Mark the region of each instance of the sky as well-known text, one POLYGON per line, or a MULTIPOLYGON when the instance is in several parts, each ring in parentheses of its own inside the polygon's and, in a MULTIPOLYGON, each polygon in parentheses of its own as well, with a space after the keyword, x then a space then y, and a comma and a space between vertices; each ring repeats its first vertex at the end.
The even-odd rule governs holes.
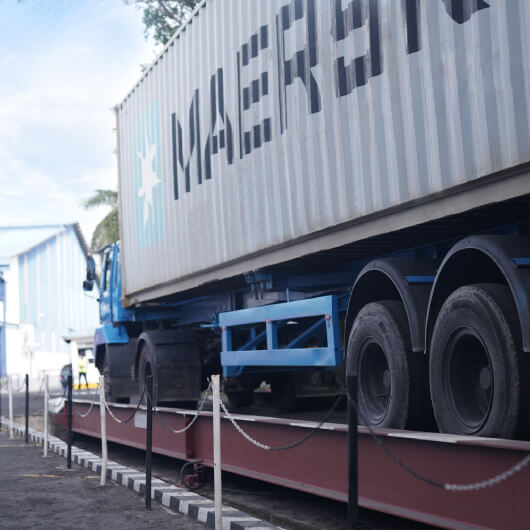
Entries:
POLYGON ((145 41, 141 10, 116 0, 0 0, 0 225, 60 224, 78 221, 88 242, 96 224, 107 212, 104 208, 85 210, 81 203, 97 189, 117 189, 117 166, 115 152, 115 121, 113 107, 123 99, 141 74, 141 65, 153 62, 157 50, 152 40, 145 41))

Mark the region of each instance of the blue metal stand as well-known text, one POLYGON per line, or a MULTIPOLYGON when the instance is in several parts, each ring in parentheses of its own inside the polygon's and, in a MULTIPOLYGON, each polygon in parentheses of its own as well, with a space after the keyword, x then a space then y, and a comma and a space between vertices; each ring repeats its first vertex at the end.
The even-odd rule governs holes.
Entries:
POLYGON ((242 367, 272 366, 297 367, 330 367, 340 365, 344 359, 340 341, 339 312, 343 310, 341 306, 342 297, 330 295, 304 300, 269 305, 219 314, 219 325, 222 330, 222 345, 221 360, 224 376, 231 377, 240 375, 242 367), (278 338, 278 331, 290 323, 303 318, 311 318, 311 322, 286 344, 280 345, 278 338), (234 350, 232 336, 234 328, 248 330, 248 341, 234 350), (319 347, 304 347, 313 337, 325 334, 327 345, 319 347), (256 349, 264 345, 264 349, 256 349))

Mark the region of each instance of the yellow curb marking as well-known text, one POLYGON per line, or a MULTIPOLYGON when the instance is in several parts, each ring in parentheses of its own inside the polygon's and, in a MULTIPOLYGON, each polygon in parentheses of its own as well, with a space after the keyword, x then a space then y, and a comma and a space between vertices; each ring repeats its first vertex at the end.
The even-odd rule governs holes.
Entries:
POLYGON ((42 474, 22 474, 18 476, 33 478, 48 478, 57 479, 62 478, 58 475, 42 474))
POLYGON ((18 444, 12 443, 14 444, 0 444, 0 447, 26 447, 31 446, 36 447, 40 447, 40 444, 18 444))
POLYGON ((83 478, 90 479, 98 479, 101 477, 98 475, 90 475, 83 478))

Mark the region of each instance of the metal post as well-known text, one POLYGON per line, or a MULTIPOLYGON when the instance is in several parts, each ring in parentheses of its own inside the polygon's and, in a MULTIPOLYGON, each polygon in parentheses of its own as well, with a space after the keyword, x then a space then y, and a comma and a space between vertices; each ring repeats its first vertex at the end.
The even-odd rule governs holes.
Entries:
POLYGON ((29 443, 29 375, 25 373, 25 443, 29 443))
POLYGON ((348 526, 349 530, 353 530, 358 528, 358 431, 357 394, 357 377, 354 375, 347 375, 348 407, 348 474, 349 486, 348 509, 348 526))
POLYGON ((213 448, 214 470, 214 496, 215 518, 215 530, 222 530, 222 487, 221 464, 221 444, 220 421, 220 375, 212 375, 213 399, 213 448))
POLYGON ((8 375, 8 392, 9 414, 9 435, 10 439, 13 439, 14 422, 13 417, 13 388, 12 375, 8 375))
POLYGON ((48 413, 49 391, 49 378, 48 374, 44 374, 44 429, 43 456, 47 458, 48 452, 48 419, 49 411, 48 413))
POLYGON ((153 405, 152 401, 153 389, 153 379, 151 374, 147 378, 147 418, 146 441, 146 471, 145 494, 145 505, 147 510, 151 511, 151 483, 152 461, 152 409, 153 405))
POLYGON ((72 375, 68 375, 67 384, 67 396, 68 400, 67 417, 67 469, 71 469, 71 457, 72 435, 72 375))
POLYGON ((102 463, 100 481, 100 486, 104 486, 106 482, 106 478, 108 457, 107 439, 106 430, 106 422, 105 399, 104 381, 104 377, 102 374, 99 379, 100 409, 101 431, 102 457, 102 463))
POLYGON ((3 309, 3 313, 0 337, 0 419, 2 416, 2 378, 7 372, 6 366, 7 364, 6 339, 7 333, 6 324, 6 283, 3 277, 0 273, 0 300, 2 303, 3 309))

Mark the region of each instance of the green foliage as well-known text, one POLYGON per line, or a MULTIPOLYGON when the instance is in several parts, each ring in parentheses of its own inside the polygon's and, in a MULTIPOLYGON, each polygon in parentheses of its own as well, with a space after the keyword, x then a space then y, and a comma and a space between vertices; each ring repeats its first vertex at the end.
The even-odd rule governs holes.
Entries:
POLYGON ((111 210, 96 227, 92 236, 91 243, 91 248, 92 252, 96 252, 100 249, 112 243, 116 242, 119 238, 118 196, 116 191, 110 190, 105 190, 97 189, 94 194, 83 202, 84 208, 90 208, 104 206, 111 207, 111 210))
POLYGON ((109 206, 112 208, 116 208, 118 204, 118 196, 116 191, 110 190, 103 190, 99 189, 94 191, 94 195, 83 201, 84 208, 88 208, 102 206, 109 206))
POLYGON ((143 20, 145 27, 144 33, 147 38, 150 34, 157 44, 165 45, 192 12, 200 0, 123 0, 128 5, 134 5, 138 8, 143 10, 143 20))

